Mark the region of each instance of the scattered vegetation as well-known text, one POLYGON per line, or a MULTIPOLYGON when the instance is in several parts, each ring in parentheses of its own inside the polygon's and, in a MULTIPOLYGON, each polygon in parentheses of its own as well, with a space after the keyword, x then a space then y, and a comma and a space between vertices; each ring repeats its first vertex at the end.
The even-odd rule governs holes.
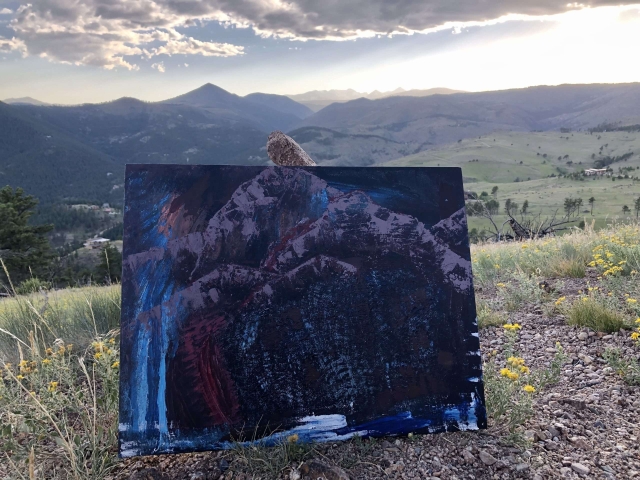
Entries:
POLYGON ((495 350, 489 359, 484 365, 484 375, 486 403, 488 414, 495 424, 506 436, 506 440, 513 443, 524 443, 522 427, 527 420, 533 416, 533 396, 537 394, 547 386, 559 381, 562 365, 568 360, 560 343, 556 343, 556 352, 549 368, 536 371, 532 371, 525 363, 524 359, 518 355, 516 346, 521 325, 508 323, 503 325, 506 338, 506 343, 501 356, 495 350))

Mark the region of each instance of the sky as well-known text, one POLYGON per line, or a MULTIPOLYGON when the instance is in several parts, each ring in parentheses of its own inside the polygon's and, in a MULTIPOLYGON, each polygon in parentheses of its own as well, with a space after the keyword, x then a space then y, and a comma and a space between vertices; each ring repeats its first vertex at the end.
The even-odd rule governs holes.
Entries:
POLYGON ((640 81, 640 63, 636 54, 640 39, 640 4, 627 4, 605 0, 570 4, 548 0, 439 1, 429 0, 33 0, 29 1, 0 0, 0 99, 29 96, 51 103, 69 104, 107 101, 127 95, 151 102, 179 95, 209 82, 240 95, 256 92, 295 94, 312 90, 353 89, 362 92, 442 87, 470 91, 480 91, 569 83, 620 83, 640 81))

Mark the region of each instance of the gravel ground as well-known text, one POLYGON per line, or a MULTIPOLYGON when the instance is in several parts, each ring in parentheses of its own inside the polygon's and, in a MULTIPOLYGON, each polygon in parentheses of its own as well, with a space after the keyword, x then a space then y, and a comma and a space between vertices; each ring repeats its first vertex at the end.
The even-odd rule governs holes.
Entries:
MULTIPOLYGON (((526 425, 524 435, 530 442, 524 447, 514 447, 503 443, 495 427, 479 432, 464 432, 348 442, 315 446, 302 465, 294 462, 277 474, 260 473, 234 452, 214 452, 129 459, 123 462, 113 478, 152 479, 259 479, 278 478, 296 480, 324 478, 332 479, 499 479, 526 478, 538 480, 553 478, 597 478, 626 480, 640 477, 640 387, 628 387, 601 357, 607 347, 619 347, 626 356, 639 357, 627 331, 608 335, 568 326, 560 315, 550 318, 532 308, 532 313, 511 315, 509 321, 521 323, 519 349, 527 364, 533 369, 547 367, 554 356, 556 341, 560 341, 570 359, 563 369, 560 382, 536 394, 535 415, 526 425)), ((503 347, 505 339, 502 327, 489 327, 480 332, 483 355, 503 347)), ((570 295, 585 286, 579 281, 565 282, 563 294, 570 295)))

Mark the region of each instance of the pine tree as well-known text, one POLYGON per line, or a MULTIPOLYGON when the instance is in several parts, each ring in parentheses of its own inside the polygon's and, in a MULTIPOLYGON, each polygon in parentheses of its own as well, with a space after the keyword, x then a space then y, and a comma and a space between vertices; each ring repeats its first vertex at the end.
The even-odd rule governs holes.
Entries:
MULTIPOLYGON (((46 268, 49 264, 53 256, 46 234, 53 229, 53 225, 44 225, 34 226, 29 224, 29 219, 33 214, 38 201, 35 197, 25 194, 20 187, 14 191, 10 186, 0 189, 0 256, 15 285, 30 277, 46 276, 46 268)), ((0 271, 0 282, 7 283, 7 279, 4 271, 0 271)))

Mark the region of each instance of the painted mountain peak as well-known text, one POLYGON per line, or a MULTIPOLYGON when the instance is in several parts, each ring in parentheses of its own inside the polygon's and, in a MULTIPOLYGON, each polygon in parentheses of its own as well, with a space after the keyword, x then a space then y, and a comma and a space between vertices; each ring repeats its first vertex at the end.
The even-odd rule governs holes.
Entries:
POLYGON ((243 429, 270 443, 293 431, 308 440, 327 440, 352 436, 483 427, 485 420, 462 182, 459 169, 400 169, 244 167, 128 166, 123 285, 123 321, 121 389, 121 455, 129 455, 229 447, 231 440, 242 439, 243 429))

